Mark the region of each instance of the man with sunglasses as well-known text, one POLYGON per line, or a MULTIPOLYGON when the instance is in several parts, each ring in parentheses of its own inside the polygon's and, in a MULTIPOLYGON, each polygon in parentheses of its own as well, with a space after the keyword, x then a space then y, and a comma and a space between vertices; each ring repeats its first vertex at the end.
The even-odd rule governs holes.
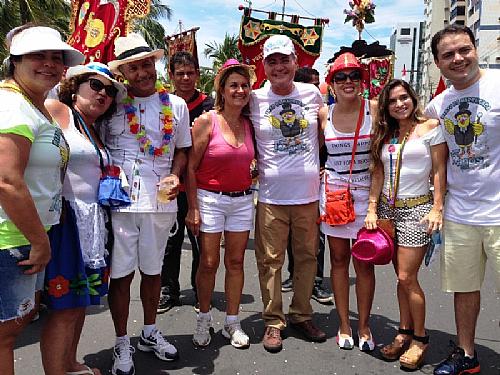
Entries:
POLYGON ((255 131, 259 177, 259 201, 257 207, 255 235, 256 239, 255 250, 264 309, 262 314, 266 327, 263 339, 264 348, 270 352, 279 352, 282 348, 281 332, 287 325, 282 307, 281 274, 288 238, 290 233, 295 264, 294 277, 294 295, 289 310, 290 325, 310 341, 323 342, 326 338, 325 334, 312 323, 312 309, 310 301, 316 270, 316 254, 318 247, 318 228, 317 224, 319 191, 319 162, 318 121, 323 102, 319 90, 312 85, 293 81, 297 67, 297 59, 292 41, 285 35, 275 35, 266 40, 263 51, 264 70, 270 85, 252 92, 250 103, 251 118, 255 131))
POLYGON ((114 242, 108 300, 116 334, 112 375, 130 375, 135 373, 130 342, 127 332, 130 298, 130 287, 136 267, 140 269, 141 279, 140 293, 144 317, 144 324, 137 346, 139 350, 153 353, 161 360, 170 361, 178 359, 177 349, 165 339, 155 325, 161 282, 160 276, 165 249, 170 231, 176 220, 177 205, 175 199, 179 184, 179 178, 184 171, 187 158, 186 151, 191 145, 188 109, 183 99, 168 93, 162 85, 157 83, 155 62, 163 56, 163 50, 152 50, 140 34, 131 33, 124 37, 119 37, 115 42, 116 60, 109 62, 110 69, 116 74, 122 75, 128 82, 128 95, 118 107, 115 115, 105 127, 105 142, 111 153, 114 163, 122 167, 126 179, 132 205, 112 212, 114 242), (170 188, 164 190, 170 202, 157 199, 163 183, 169 183, 170 188))

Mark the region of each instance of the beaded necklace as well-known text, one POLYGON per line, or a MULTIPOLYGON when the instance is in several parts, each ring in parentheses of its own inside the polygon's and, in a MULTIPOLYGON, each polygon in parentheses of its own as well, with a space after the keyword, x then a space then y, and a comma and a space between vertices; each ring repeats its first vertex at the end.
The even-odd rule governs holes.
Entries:
POLYGON ((393 169, 393 154, 396 150, 395 144, 397 144, 399 136, 396 134, 390 139, 390 143, 388 148, 390 161, 390 168, 389 201, 390 205, 394 207, 396 201, 396 197, 399 185, 400 173, 402 159, 402 155, 404 147, 409 137, 416 125, 417 124, 413 124, 409 130, 408 130, 403 139, 400 146, 395 159, 395 169, 393 169))
POLYGON ((146 132, 146 127, 140 124, 137 114, 137 109, 134 105, 134 98, 129 89, 127 97, 123 100, 125 113, 128 120, 130 132, 134 134, 139 143, 140 151, 155 157, 160 157, 170 151, 170 143, 173 131, 173 117, 172 108, 168 92, 164 86, 158 81, 155 86, 158 93, 161 104, 161 112, 163 119, 162 133, 163 133, 161 144, 159 147, 154 147, 150 138, 146 132))

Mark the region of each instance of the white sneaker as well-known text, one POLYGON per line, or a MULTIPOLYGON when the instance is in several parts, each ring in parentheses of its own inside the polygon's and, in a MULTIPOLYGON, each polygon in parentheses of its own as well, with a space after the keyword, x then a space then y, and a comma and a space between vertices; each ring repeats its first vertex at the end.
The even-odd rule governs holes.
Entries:
POLYGON ((179 355, 177 349, 164 338, 162 334, 158 329, 154 329, 149 337, 144 337, 144 332, 142 332, 137 346, 138 349, 145 352, 153 352, 160 359, 166 361, 172 361, 178 359, 179 355))
POLYGON ((208 346, 211 340, 211 336, 210 332, 212 319, 211 315, 205 316, 201 316, 201 314, 197 314, 197 323, 195 332, 192 339, 193 343, 197 346, 208 346))
POLYGON ((229 324, 225 324, 221 334, 228 339, 230 339, 231 345, 236 348, 245 348, 249 347, 249 338, 247 334, 243 331, 238 320, 236 322, 229 324))
POLYGON ((114 375, 135 375, 135 369, 132 355, 135 351, 128 340, 121 340, 119 343, 115 344, 113 354, 113 364, 111 372, 114 375))

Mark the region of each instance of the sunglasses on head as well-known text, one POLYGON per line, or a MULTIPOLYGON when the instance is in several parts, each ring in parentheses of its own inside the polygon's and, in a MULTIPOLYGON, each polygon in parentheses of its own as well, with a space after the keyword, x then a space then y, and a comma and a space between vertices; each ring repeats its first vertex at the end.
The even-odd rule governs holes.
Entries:
POLYGON ((348 74, 341 72, 336 73, 333 77, 333 81, 336 83, 343 83, 347 81, 347 77, 348 78, 353 82, 357 82, 361 79, 361 75, 360 71, 356 70, 354 70, 348 74))
POLYGON ((93 91, 100 92, 103 88, 105 91, 106 95, 112 98, 115 98, 118 92, 118 89, 113 85, 106 85, 98 79, 90 78, 88 80, 90 87, 93 91))

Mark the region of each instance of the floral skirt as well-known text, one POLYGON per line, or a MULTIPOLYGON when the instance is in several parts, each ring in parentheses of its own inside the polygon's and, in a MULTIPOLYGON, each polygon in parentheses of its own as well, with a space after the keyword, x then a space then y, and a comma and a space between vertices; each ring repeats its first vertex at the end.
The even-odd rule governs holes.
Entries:
POLYGON ((48 234, 51 246, 51 259, 46 268, 45 281, 46 300, 49 308, 57 310, 98 305, 102 296, 106 295, 108 290, 109 266, 97 268, 89 268, 84 264, 78 228, 79 224, 73 209, 68 202, 63 200, 63 213, 60 224, 52 226, 48 234))

